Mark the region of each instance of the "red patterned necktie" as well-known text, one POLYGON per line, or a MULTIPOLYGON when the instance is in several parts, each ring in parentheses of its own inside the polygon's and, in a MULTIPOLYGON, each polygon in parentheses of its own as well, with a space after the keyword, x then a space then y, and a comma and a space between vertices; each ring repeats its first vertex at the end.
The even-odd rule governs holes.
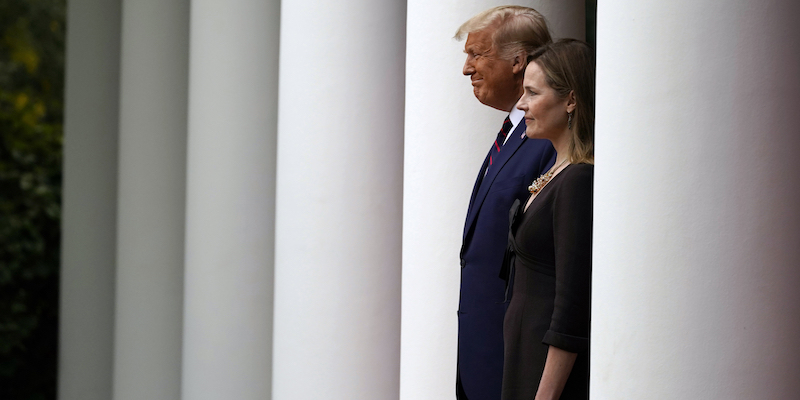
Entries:
POLYGON ((489 165, 491 166, 493 162, 493 157, 497 156, 501 149, 504 143, 507 136, 510 132, 513 125, 509 118, 510 117, 506 117, 502 127, 496 138, 494 143, 490 151, 489 158, 489 165))

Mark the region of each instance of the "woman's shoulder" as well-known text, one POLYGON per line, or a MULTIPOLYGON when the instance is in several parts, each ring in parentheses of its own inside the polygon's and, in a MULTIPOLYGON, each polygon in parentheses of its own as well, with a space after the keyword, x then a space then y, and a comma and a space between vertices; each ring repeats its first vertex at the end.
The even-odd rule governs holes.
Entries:
POLYGON ((564 175, 564 179, 561 180, 563 181, 576 179, 580 180, 591 179, 593 176, 594 165, 586 163, 581 163, 579 164, 571 164, 566 167, 560 174, 564 175))
POLYGON ((568 165, 568 166, 564 172, 570 171, 574 171, 571 173, 592 173, 594 168, 594 164, 584 163, 580 163, 576 164, 572 164, 568 165))
POLYGON ((591 189, 593 182, 593 172, 594 168, 593 164, 582 163, 580 164, 571 164, 561 172, 562 178, 558 181, 556 186, 562 187, 561 192, 565 187, 567 191, 580 190, 588 188, 591 189))

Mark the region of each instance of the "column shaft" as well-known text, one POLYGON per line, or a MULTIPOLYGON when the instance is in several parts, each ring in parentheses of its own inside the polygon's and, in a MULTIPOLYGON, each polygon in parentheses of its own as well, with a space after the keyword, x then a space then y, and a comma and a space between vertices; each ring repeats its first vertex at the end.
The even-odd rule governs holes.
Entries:
POLYGON ((116 245, 117 152, 120 34, 120 1, 75 0, 69 3, 67 19, 66 69, 62 225, 58 397, 63 400, 108 400, 112 395, 114 292, 116 245))
POLYGON ((800 10, 797 2, 766 1, 756 4, 741 0, 728 2, 676 0, 603 2, 598 9, 597 163, 595 188, 594 275, 592 342, 592 398, 788 399, 800 397, 800 351, 795 341, 800 334, 800 246, 800 168, 797 106, 800 102, 800 42, 800 26, 793 20, 800 10))
POLYGON ((279 37, 279 3, 256 0, 217 1, 197 0, 192 3, 191 25, 190 88, 185 293, 183 365, 183 397, 187 399, 269 399, 271 391, 272 313, 273 292, 275 173, 275 153, 277 122, 278 51, 279 37))
POLYGON ((280 89, 276 231, 274 373, 274 399, 389 399, 398 397, 399 363, 402 169, 403 151, 405 1, 354 0, 343 6, 338 1, 282 1, 281 32, 280 89))
POLYGON ((180 395, 181 332, 182 314, 185 192, 189 1, 124 0, 122 12, 122 45, 120 99, 120 124, 116 302, 114 380, 114 399, 177 399, 180 395))

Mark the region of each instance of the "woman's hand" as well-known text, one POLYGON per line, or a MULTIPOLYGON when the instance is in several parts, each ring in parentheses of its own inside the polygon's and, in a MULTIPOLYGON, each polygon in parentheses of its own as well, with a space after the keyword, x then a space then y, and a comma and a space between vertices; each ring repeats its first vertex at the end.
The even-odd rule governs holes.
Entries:
POLYGON ((542 377, 534 400, 558 400, 562 392, 577 357, 577 353, 572 353, 562 349, 553 346, 549 346, 548 352, 542 377))

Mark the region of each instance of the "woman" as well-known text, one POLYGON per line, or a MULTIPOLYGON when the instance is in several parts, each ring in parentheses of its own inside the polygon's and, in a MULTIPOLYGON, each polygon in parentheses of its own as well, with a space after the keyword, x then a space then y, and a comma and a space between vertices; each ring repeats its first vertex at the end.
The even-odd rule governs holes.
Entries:
POLYGON ((594 55, 588 45, 577 40, 565 39, 538 49, 529 57, 524 79, 524 94, 516 106, 524 112, 528 138, 549 139, 558 153, 553 168, 534 181, 529 188, 531 196, 518 210, 511 227, 512 236, 510 246, 515 255, 512 297, 504 321, 505 352, 502 400, 588 399, 590 311, 594 96, 594 55))

